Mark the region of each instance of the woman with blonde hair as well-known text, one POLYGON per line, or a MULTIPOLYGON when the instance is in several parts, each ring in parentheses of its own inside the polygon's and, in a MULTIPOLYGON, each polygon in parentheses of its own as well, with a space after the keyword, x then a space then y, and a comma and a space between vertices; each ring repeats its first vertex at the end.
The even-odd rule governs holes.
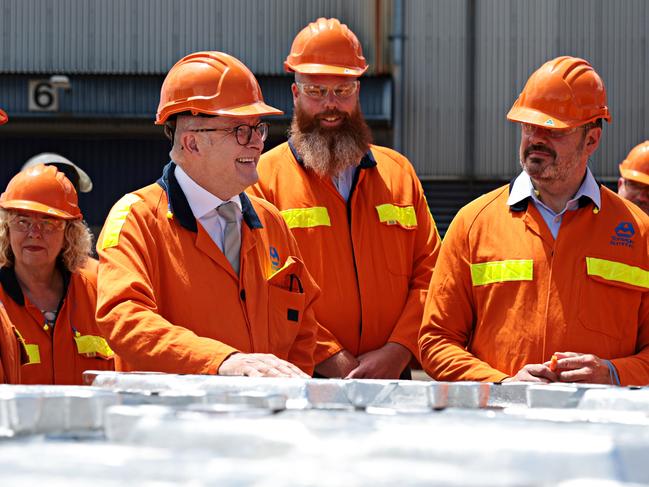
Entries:
POLYGON ((21 382, 31 384, 81 384, 83 370, 113 368, 113 354, 107 343, 100 335, 95 319, 97 274, 95 270, 86 265, 91 249, 92 237, 79 209, 77 194, 71 182, 54 166, 37 165, 19 173, 13 178, 0 198, 0 298, 6 309, 9 318, 24 340, 29 360, 21 369, 21 382))

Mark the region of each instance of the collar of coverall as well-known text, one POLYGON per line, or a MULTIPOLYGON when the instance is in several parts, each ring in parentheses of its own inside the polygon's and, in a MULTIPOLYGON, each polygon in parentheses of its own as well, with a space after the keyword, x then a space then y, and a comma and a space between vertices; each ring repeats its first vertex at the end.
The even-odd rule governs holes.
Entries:
MULTIPOLYGON (((14 267, 4 267, 0 269, 0 282, 6 294, 10 296, 12 300, 21 306, 25 305, 24 295, 17 278, 14 267)), ((63 277, 64 290, 63 294, 64 298, 66 296, 71 276, 71 273, 65 268, 61 262, 57 262, 57 266, 63 277)), ((62 298, 61 303, 64 302, 62 298)))
MULTIPOLYGON (((531 195, 514 202, 510 206, 511 211, 518 212, 523 212, 527 210, 529 202, 532 199, 531 195)), ((595 206, 599 207, 598 202, 593 199, 589 196, 584 194, 579 197, 578 202, 578 207, 583 208, 592 202, 595 206)), ((509 192, 511 195, 515 183, 522 173, 512 179, 509 184, 509 192)), ((598 180, 594 180, 598 188, 601 188, 601 184, 598 180)), ((592 178, 592 173, 588 170, 591 176, 592 178)))
MULTIPOLYGON (((167 198, 169 203, 169 210, 183 227, 193 232, 197 232, 198 230, 196 219, 192 212, 186 197, 181 188, 175 176, 174 172, 176 165, 174 162, 170 162, 164 167, 162 176, 157 182, 164 190, 167 194, 167 198)), ((239 196, 241 200, 243 220, 251 230, 264 228, 250 200, 246 194, 242 192, 239 196)))
MULTIPOLYGON (((371 151, 372 150, 368 150, 360 161, 359 166, 362 169, 367 169, 371 168, 376 167, 377 164, 371 151)), ((302 157, 298 153, 295 148, 291 140, 289 138, 288 144, 291 151, 294 157, 299 164, 304 168, 304 163, 302 157)))

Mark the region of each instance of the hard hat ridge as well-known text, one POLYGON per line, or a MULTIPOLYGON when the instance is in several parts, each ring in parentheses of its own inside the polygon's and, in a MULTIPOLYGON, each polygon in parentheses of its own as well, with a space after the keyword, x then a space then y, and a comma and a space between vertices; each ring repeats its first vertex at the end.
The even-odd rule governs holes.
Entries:
POLYGON ((164 124, 170 116, 186 112, 196 115, 201 114, 217 116, 244 117, 248 116, 279 115, 282 111, 265 104, 260 87, 253 73, 240 61, 231 55, 216 51, 203 51, 190 54, 180 60, 171 68, 162 85, 160 100, 155 123, 159 125, 164 124))
POLYGON ((601 118, 610 122, 611 118, 607 104, 606 90, 600 77, 586 60, 569 56, 562 56, 547 62, 531 75, 520 95, 507 115, 508 120, 558 129, 577 127, 601 118))

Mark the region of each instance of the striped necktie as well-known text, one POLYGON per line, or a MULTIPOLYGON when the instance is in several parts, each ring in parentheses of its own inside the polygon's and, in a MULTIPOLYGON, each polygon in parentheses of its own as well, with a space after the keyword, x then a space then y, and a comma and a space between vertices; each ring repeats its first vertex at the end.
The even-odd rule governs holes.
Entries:
POLYGON ((223 247, 223 252, 237 274, 239 274, 239 259, 241 242, 241 238, 238 226, 238 218, 239 208, 233 201, 229 201, 220 205, 217 209, 218 214, 226 221, 224 232, 223 247))

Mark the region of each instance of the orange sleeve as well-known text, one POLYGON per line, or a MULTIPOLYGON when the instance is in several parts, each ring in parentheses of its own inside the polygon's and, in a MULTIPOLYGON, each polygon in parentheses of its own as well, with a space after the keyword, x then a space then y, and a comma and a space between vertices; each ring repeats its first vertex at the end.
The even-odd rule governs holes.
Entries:
POLYGON ((100 258, 98 286, 97 323, 118 357, 128 362, 130 367, 137 370, 187 374, 216 374, 222 362, 237 350, 219 341, 199 336, 188 329, 171 323, 158 313, 155 292, 151 277, 155 275, 157 264, 156 245, 164 245, 164 239, 156 233, 156 221, 143 202, 138 202, 131 208, 118 235, 118 244, 102 249, 111 214, 98 240, 98 251, 100 258))
POLYGON ((409 284, 409 292, 401 314, 393 329, 388 341, 398 343, 409 349, 415 359, 419 360, 419 350, 417 342, 428 289, 439 253, 441 243, 435 223, 431 214, 421 185, 415 175, 413 175, 418 186, 417 191, 419 196, 416 209, 417 224, 412 273, 409 284))
POLYGON ((644 386, 649 385, 649 291, 643 293, 640 307, 638 333, 637 340, 637 353, 631 356, 611 360, 618 372, 621 386, 638 385, 644 386))
POLYGON ((445 236, 427 296, 419 338, 419 343, 422 365, 427 373, 437 380, 446 381, 485 381, 498 382, 508 377, 505 373, 495 369, 466 350, 473 331, 473 324, 475 320, 469 257, 468 232, 460 212, 453 221, 445 236))

